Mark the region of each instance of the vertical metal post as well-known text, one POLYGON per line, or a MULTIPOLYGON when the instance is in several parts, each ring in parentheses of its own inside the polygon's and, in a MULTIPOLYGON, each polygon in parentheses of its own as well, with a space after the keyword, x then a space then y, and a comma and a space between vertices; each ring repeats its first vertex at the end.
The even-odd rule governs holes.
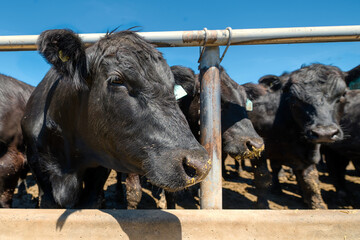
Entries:
POLYGON ((200 142, 208 152, 212 161, 212 167, 208 175, 201 184, 200 204, 202 209, 222 209, 222 187, 221 164, 221 110, 219 66, 219 47, 205 47, 205 50, 201 58, 200 65, 200 81, 201 85, 200 100, 200 142))

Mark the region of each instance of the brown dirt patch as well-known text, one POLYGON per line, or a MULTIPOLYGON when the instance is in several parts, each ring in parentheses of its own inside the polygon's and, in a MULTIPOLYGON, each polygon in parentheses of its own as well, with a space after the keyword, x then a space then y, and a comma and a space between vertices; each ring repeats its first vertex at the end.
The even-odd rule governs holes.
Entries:
MULTIPOLYGON (((255 191, 253 184, 253 174, 251 170, 250 162, 246 160, 246 165, 244 170, 239 177, 234 168, 234 159, 228 158, 226 162, 226 168, 228 174, 223 182, 223 209, 249 209, 254 208, 254 204, 256 200, 255 191)), ((353 195, 348 204, 342 205, 337 203, 335 189, 330 180, 327 172, 320 170, 319 174, 321 185, 322 196, 329 209, 349 209, 360 208, 360 177, 357 176, 353 166, 349 165, 347 169, 347 176, 346 174, 347 185, 353 195)), ((302 200, 296 182, 295 177, 286 171, 286 176, 280 179, 282 190, 282 194, 270 193, 268 197, 271 209, 307 209, 302 200)), ((13 204, 13 208, 35 208, 38 196, 38 188, 30 173, 26 180, 26 189, 21 185, 16 189, 13 204)), ((112 171, 104 188, 106 201, 106 208, 113 209, 125 209, 126 206, 123 200, 123 195, 119 194, 116 189, 116 172, 112 171)), ((138 207, 140 209, 154 209, 159 208, 159 202, 161 190, 148 183, 146 179, 142 179, 143 193, 142 199, 138 207)), ((199 197, 192 197, 197 195, 197 188, 192 188, 178 193, 176 209, 196 209, 200 208, 199 197)))

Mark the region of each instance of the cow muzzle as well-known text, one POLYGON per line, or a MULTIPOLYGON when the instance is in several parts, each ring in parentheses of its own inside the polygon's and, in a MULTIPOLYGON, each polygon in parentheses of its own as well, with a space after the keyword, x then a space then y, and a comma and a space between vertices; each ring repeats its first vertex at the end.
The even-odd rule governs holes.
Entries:
POLYGON ((246 141, 246 147, 247 147, 246 151, 241 154, 238 155, 234 158, 237 160, 249 159, 260 158, 262 153, 263 152, 265 148, 264 144, 262 140, 256 140, 250 139, 246 141))
POLYGON ((342 139, 342 132, 339 127, 338 127, 334 125, 329 125, 327 126, 317 126, 313 127, 306 131, 306 138, 310 141, 314 143, 331 143, 342 139))
POLYGON ((199 145, 201 148, 193 149, 182 149, 172 150, 163 155, 162 157, 157 159, 157 164, 153 167, 149 166, 147 171, 150 172, 146 175, 151 182, 156 185, 163 188, 168 191, 171 192, 177 191, 195 184, 203 180, 207 175, 211 169, 212 163, 207 152, 204 148, 199 145))
POLYGON ((204 164, 194 160, 192 157, 186 156, 183 160, 182 165, 185 173, 187 186, 190 186, 195 184, 203 180, 207 175, 211 167, 212 162, 211 159, 207 159, 209 160, 204 164))

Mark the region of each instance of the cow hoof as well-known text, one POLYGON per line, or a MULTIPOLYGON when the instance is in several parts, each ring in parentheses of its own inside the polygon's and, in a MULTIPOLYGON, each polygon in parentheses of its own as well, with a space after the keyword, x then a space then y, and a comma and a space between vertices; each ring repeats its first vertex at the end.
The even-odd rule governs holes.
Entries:
POLYGON ((311 207, 311 209, 321 209, 325 210, 328 209, 326 204, 322 202, 323 203, 313 203, 311 207))

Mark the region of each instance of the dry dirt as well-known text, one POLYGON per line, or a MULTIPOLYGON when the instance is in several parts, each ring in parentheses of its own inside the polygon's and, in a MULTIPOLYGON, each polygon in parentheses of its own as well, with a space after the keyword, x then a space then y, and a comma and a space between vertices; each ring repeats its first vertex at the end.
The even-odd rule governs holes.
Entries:
MULTIPOLYGON (((227 158, 226 165, 228 175, 223 182, 223 209, 249 209, 254 208, 254 202, 256 201, 255 190, 253 184, 253 174, 251 170, 250 162, 246 160, 246 167, 239 177, 234 168, 234 159, 227 158)), ((318 170, 321 184, 321 190, 323 198, 329 209, 349 209, 360 208, 360 177, 356 175, 353 166, 348 165, 346 178, 348 187, 353 195, 346 204, 339 204, 336 199, 335 189, 330 180, 327 171, 318 170)), ((282 188, 282 194, 276 194, 270 193, 268 197, 271 209, 307 209, 303 203, 297 187, 295 177, 286 171, 286 176, 280 180, 282 188)), ((13 204, 13 208, 35 208, 38 196, 38 189, 32 176, 29 173, 26 182, 26 190, 23 185, 16 189, 13 204)), ((121 200, 123 196, 116 191, 116 172, 112 171, 104 188, 105 192, 105 208, 116 209, 126 209, 126 204, 121 200)), ((152 186, 144 179, 142 179, 143 191, 142 199, 138 207, 140 209, 154 209, 158 208, 161 191, 157 188, 152 186)), ((194 197, 196 190, 185 190, 178 195, 176 209, 195 209, 200 207, 198 197, 194 197)))

